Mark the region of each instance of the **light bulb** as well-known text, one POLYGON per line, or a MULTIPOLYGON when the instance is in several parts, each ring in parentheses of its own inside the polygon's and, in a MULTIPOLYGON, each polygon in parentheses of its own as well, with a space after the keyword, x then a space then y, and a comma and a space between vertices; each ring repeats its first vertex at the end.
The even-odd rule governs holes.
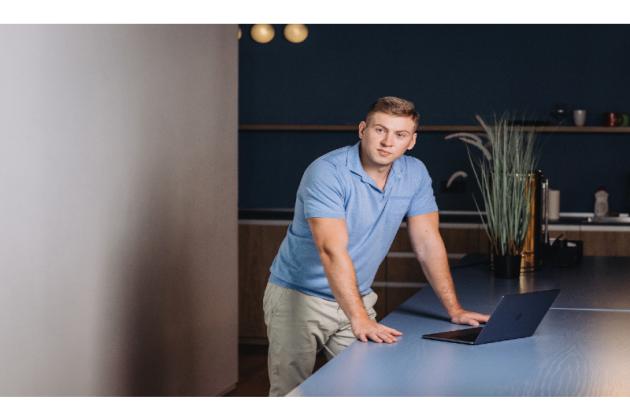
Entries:
POLYGON ((284 35, 287 40, 293 43, 301 43, 307 38, 308 34, 308 29, 306 25, 302 24, 287 24, 284 29, 284 35))
POLYGON ((269 42, 273 39, 275 35, 275 31, 272 25, 268 24, 257 24, 252 26, 250 33, 252 38, 256 42, 264 44, 269 42))

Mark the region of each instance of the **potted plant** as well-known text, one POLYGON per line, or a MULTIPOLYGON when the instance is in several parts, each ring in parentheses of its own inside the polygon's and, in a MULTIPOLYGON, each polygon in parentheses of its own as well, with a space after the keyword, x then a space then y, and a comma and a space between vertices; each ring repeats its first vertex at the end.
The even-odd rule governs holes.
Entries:
POLYGON ((448 137, 456 137, 481 149, 483 153, 483 158, 473 159, 468 149, 468 155, 482 199, 485 213, 481 209, 477 200, 473 195, 476 207, 482 219, 485 231, 489 239, 494 271, 497 277, 514 278, 519 277, 521 256, 530 218, 530 184, 529 180, 537 163, 537 159, 534 149, 534 132, 525 130, 523 126, 510 121, 505 116, 499 119, 495 117, 494 124, 488 125, 478 116, 476 116, 484 131, 487 142, 483 144, 480 137, 470 133, 457 133, 448 137))

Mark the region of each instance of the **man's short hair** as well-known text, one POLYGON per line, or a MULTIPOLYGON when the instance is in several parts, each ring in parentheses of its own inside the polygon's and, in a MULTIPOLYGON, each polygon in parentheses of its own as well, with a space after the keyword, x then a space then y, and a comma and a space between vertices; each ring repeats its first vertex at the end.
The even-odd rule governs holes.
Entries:
POLYGON ((372 114, 379 112, 396 116, 404 116, 411 117, 414 122, 416 131, 418 129, 419 115, 415 108, 414 102, 393 96, 385 96, 387 97, 382 97, 372 104, 367 113, 365 120, 367 122, 372 114))

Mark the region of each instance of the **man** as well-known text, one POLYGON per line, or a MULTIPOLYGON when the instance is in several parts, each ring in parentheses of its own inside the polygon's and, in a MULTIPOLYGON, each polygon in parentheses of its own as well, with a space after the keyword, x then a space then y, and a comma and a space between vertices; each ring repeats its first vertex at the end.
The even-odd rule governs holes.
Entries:
POLYGON ((422 161, 403 154, 415 146, 419 117, 412 102, 394 97, 384 97, 375 102, 358 128, 360 142, 328 153, 315 160, 305 171, 298 189, 293 220, 274 260, 263 303, 269 341, 268 364, 271 396, 285 395, 312 374, 318 350, 323 349, 329 360, 356 340, 364 342, 395 343, 401 332, 376 322, 375 303, 378 297, 370 288, 377 269, 387 254, 403 218, 407 216, 408 230, 413 250, 426 276, 454 323, 477 326, 489 316, 464 310, 458 302, 449 269, 446 251, 439 232, 438 214, 429 175, 422 161))

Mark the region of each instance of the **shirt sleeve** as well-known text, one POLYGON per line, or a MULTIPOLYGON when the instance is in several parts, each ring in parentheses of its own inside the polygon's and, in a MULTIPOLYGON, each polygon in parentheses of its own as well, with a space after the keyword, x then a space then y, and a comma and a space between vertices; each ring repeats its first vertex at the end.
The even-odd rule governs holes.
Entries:
POLYGON ((418 189, 412 198, 409 209, 406 215, 408 217, 434 212, 438 210, 432 187, 432 181, 427 169, 422 162, 418 161, 419 165, 419 180, 420 184, 418 189))
POLYGON ((328 162, 320 160, 313 163, 306 169, 301 181, 298 194, 302 200, 303 204, 305 218, 334 218, 345 219, 345 208, 344 204, 345 200, 344 184, 334 165, 328 162))

